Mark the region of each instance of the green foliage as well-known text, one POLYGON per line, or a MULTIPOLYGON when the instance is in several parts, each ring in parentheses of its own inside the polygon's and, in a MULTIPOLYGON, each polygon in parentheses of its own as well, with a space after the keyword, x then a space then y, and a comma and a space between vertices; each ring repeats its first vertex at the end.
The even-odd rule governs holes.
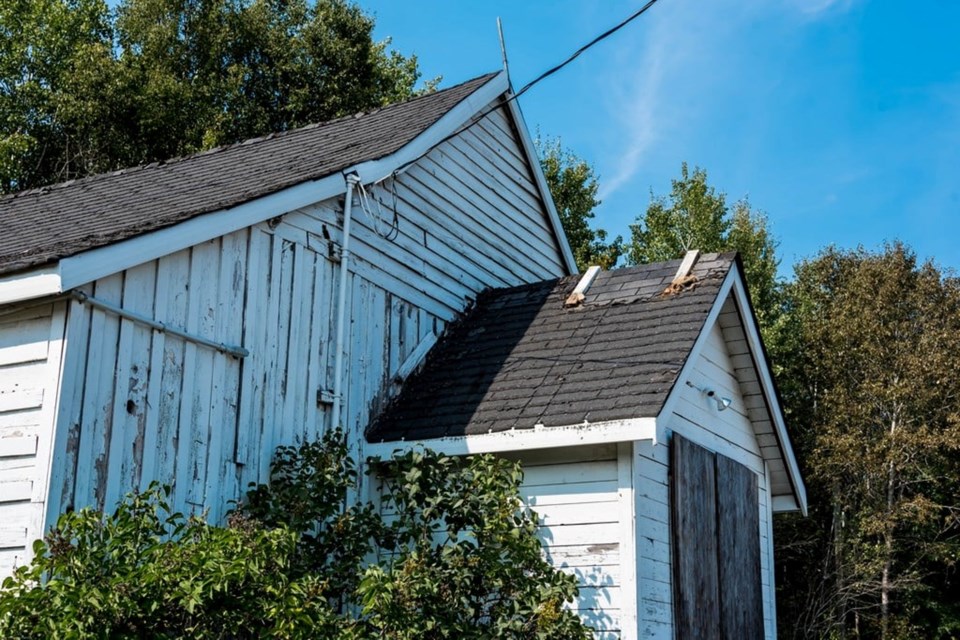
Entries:
POLYGON ((607 231, 591 228, 590 221, 595 217, 594 209, 601 204, 597 198, 598 182, 592 166, 568 150, 563 148, 559 139, 544 140, 539 137, 535 141, 542 168, 564 230, 574 255, 578 268, 582 271, 592 265, 598 265, 605 269, 613 269, 623 252, 623 241, 619 235, 607 244, 607 231))
POLYGON ((673 180, 669 197, 653 197, 647 209, 631 227, 631 241, 627 247, 628 261, 632 264, 643 264, 680 258, 686 251, 696 249, 707 252, 740 251, 751 297, 761 325, 765 333, 776 324, 779 316, 779 286, 776 275, 779 262, 776 256, 777 241, 770 235, 765 214, 752 210, 747 200, 736 202, 731 210, 727 204, 725 195, 708 184, 706 171, 697 167, 690 173, 687 164, 682 163, 680 178, 673 180))
POLYGON ((0 0, 0 190, 12 191, 186 154, 387 104, 411 96, 419 74, 415 57, 407 58, 372 40, 373 20, 356 5, 343 0, 123 0, 114 12, 101 0, 0 0))
POLYGON ((165 501, 169 491, 153 486, 142 494, 129 494, 110 518, 89 509, 63 515, 44 542, 37 542, 35 562, 17 570, 0 591, 0 638, 327 638, 344 640, 465 638, 584 639, 591 637, 576 615, 562 606, 576 597, 576 579, 552 568, 543 558, 536 532, 536 516, 523 508, 519 498, 520 466, 491 456, 458 459, 417 451, 377 464, 384 483, 381 508, 365 502, 347 507, 348 493, 357 491, 355 463, 348 458, 343 433, 333 431, 320 442, 278 449, 269 484, 254 487, 223 529, 170 511, 165 501))
POLYGON ((36 543, 37 558, 5 581, 0 596, 0 636, 7 638, 161 638, 312 637, 309 631, 326 627, 334 615, 326 601, 317 597, 319 584, 314 576, 291 577, 291 567, 296 550, 297 534, 282 528, 266 530, 238 521, 228 528, 213 527, 198 519, 171 513, 166 501, 167 491, 155 485, 142 494, 130 494, 110 518, 89 509, 63 515, 44 541, 36 543))
POLYGON ((783 637, 956 638, 960 629, 959 584, 955 577, 960 551, 960 378, 960 282, 941 273, 932 263, 918 264, 912 251, 896 243, 877 253, 828 248, 815 258, 797 265, 795 281, 786 289, 787 306, 782 385, 795 445, 803 462, 813 510, 808 520, 792 519, 778 524, 779 566, 784 570, 778 585, 783 637))

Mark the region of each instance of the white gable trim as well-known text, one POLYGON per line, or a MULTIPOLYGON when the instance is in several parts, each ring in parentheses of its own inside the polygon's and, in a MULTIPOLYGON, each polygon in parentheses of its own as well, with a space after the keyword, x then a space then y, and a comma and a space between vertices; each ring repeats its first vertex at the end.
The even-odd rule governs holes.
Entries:
POLYGON ((62 291, 59 265, 47 267, 27 272, 0 277, 0 304, 4 304, 58 294, 62 291))
MULTIPOLYGON (((805 487, 788 435, 770 371, 760 358, 763 351, 758 327, 752 314, 745 311, 751 308, 739 268, 732 267, 723 281, 715 301, 674 385, 658 416, 658 425, 666 423, 681 395, 680 391, 687 382, 700 354, 704 348, 712 328, 717 322, 727 297, 733 295, 738 307, 740 318, 760 381, 763 392, 776 433, 779 446, 794 493, 793 497, 781 496, 773 501, 774 511, 799 511, 807 515, 807 501, 805 487)), ((662 442, 666 436, 659 432, 656 437, 662 442)))
MULTIPOLYGON (((733 291, 740 313, 741 319, 759 376, 764 395, 769 408, 787 471, 794 489, 795 505, 785 505, 783 500, 773 500, 774 511, 795 510, 799 508, 803 515, 807 516, 807 499, 805 487, 794 452, 792 448, 783 417, 783 411, 778 399, 771 372, 762 359, 763 349, 759 329, 752 313, 747 312, 751 307, 742 279, 738 277, 734 282, 733 291)), ((720 307, 724 300, 718 300, 720 307)))
POLYGON ((516 99, 508 101, 508 108, 517 126, 522 147, 526 154, 537 186, 552 226, 563 257, 570 274, 575 274, 579 272, 570 245, 563 228, 532 140, 516 99))
POLYGON ((528 429, 513 429, 501 432, 420 440, 369 443, 364 446, 364 454, 384 458, 389 457, 396 452, 402 453, 416 448, 428 448, 438 453, 453 456, 507 452, 646 440, 656 441, 657 427, 655 418, 638 418, 556 427, 536 427, 528 429))
MULTIPOLYGON (((510 89, 506 72, 500 72, 463 100, 409 143, 393 154, 377 160, 361 163, 317 180, 299 184, 236 206, 196 217, 172 226, 63 259, 55 266, 0 278, 0 304, 57 294, 134 266, 290 212, 311 204, 343 194, 346 190, 345 174, 358 173, 364 183, 377 181, 423 155, 510 89)), ((563 258, 572 274, 576 272, 575 264, 527 132, 514 102, 509 102, 510 110, 517 123, 523 148, 541 193, 563 258)))

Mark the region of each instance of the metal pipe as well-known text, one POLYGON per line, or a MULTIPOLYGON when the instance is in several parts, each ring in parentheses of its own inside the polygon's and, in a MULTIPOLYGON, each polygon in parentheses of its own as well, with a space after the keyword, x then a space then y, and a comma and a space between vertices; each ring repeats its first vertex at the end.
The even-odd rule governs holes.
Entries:
POLYGON ((343 353, 346 313, 346 296, 348 283, 349 259, 349 248, 354 188, 361 181, 356 174, 351 174, 346 177, 347 185, 344 208, 343 237, 340 254, 340 277, 338 298, 333 389, 333 403, 331 415, 331 427, 336 428, 341 427, 343 358, 343 353))
POLYGON ((243 347, 224 344, 188 333, 184 330, 153 319, 102 300, 93 297, 79 290, 73 290, 70 295, 82 304, 86 304, 121 317, 150 327, 159 332, 173 335, 194 343, 212 348, 219 352, 224 353, 240 358, 249 356, 249 351, 243 347))

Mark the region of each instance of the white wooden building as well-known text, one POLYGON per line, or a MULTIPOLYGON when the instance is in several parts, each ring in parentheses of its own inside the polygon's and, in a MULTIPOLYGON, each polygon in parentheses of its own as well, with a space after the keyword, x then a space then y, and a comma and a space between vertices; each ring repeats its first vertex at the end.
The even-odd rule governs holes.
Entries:
MULTIPOLYGON (((274 447, 315 437, 334 423, 348 427, 356 456, 394 450, 400 437, 457 452, 488 451, 523 457, 529 503, 544 514, 544 539, 555 561, 584 576, 579 608, 609 637, 671 637, 674 621, 670 510, 669 453, 674 432, 740 463, 756 477, 763 617, 768 638, 773 634, 771 512, 805 508, 803 492, 739 270, 729 257, 702 258, 692 273, 703 281, 674 300, 699 299, 710 311, 684 328, 681 364, 657 377, 658 391, 638 405, 604 393, 590 399, 628 414, 610 420, 594 408, 585 416, 561 397, 534 421, 524 411, 555 387, 547 373, 537 385, 515 388, 516 397, 488 397, 514 418, 491 417, 489 424, 464 419, 440 433, 428 432, 402 409, 458 340, 444 329, 478 299, 527 288, 572 289, 580 280, 519 111, 504 74, 494 74, 380 110, 171 161, 0 198, 0 538, 0 576, 29 559, 32 545, 63 511, 90 505, 109 510, 124 493, 157 479, 173 485, 173 506, 189 512, 207 509, 214 521, 251 481, 264 481, 274 447), (733 401, 723 413, 689 382, 733 401)), ((626 281, 614 272, 599 275, 577 307, 559 307, 566 316, 593 308, 606 280, 626 281)), ((648 272, 624 271, 631 281, 659 286, 670 264, 648 272)), ((512 368, 480 360, 491 377, 512 368)), ((599 305, 609 312, 634 305, 618 303, 599 305)))

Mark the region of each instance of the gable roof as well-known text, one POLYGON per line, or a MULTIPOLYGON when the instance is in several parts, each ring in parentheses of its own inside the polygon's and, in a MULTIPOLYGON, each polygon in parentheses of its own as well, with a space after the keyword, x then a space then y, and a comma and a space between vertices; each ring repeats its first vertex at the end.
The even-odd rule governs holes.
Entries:
POLYGON ((659 415, 715 303, 723 281, 735 264, 735 253, 702 255, 691 273, 698 279, 692 288, 675 295, 662 295, 676 274, 680 260, 598 273, 580 306, 565 308, 564 302, 580 280, 574 276, 488 292, 480 296, 474 309, 455 325, 431 351, 422 369, 404 386, 398 398, 371 427, 366 437, 370 442, 426 439, 475 435, 519 429, 547 428, 659 415))
POLYGON ((0 275, 37 267, 83 252, 180 223, 206 213, 219 211, 398 152, 498 74, 488 74, 447 89, 369 112, 256 139, 167 162, 158 163, 13 194, 0 199, 0 217, 5 231, 0 235, 0 275))

